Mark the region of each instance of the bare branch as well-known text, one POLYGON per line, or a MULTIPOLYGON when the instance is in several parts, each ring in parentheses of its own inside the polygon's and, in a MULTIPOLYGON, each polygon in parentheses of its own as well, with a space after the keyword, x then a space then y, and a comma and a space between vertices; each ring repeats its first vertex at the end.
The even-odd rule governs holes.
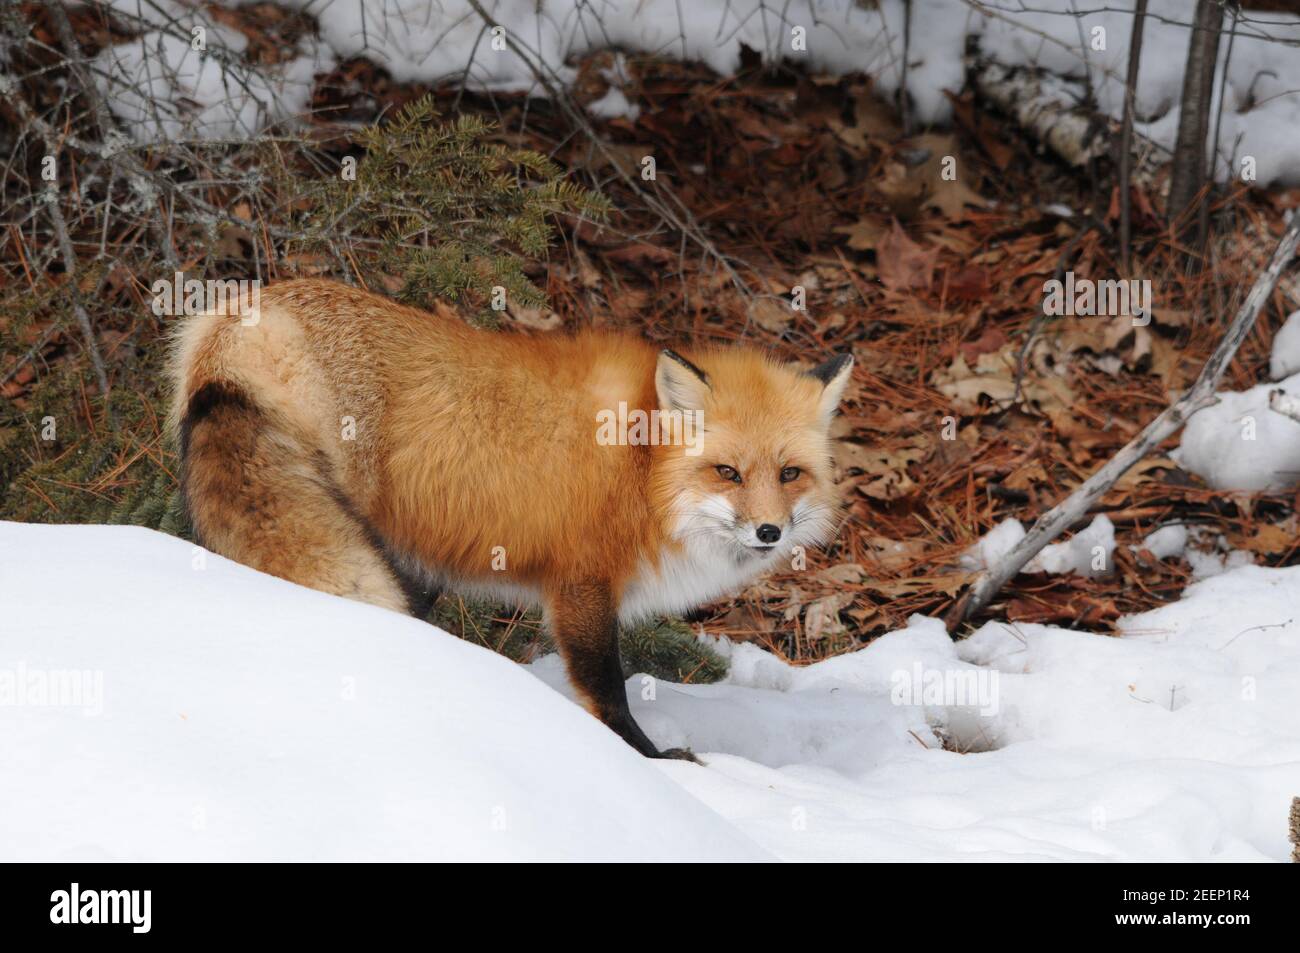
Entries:
MULTIPOLYGON (((591 124, 540 56, 520 42, 507 30, 504 34, 508 46, 528 67, 538 82, 574 125, 581 129, 602 156, 617 173, 622 182, 648 207, 680 233, 687 237, 722 268, 739 292, 747 299, 752 298, 752 291, 734 267, 732 259, 721 251, 703 232, 689 209, 669 192, 665 198, 642 189, 635 178, 624 167, 623 161, 613 151, 591 124)), ((498 23, 477 0, 467 0, 490 28, 499 27, 498 23)))
POLYGON ((1295 213, 1278 243, 1266 269, 1260 274, 1227 330, 1191 388, 1180 398, 1153 420, 1131 441, 1065 499, 1039 518, 1021 541, 997 564, 980 575, 967 593, 951 607, 945 618, 950 631, 985 607, 1007 582, 1050 542, 1084 516, 1126 472, 1182 427, 1193 414, 1216 401, 1215 391, 1235 353, 1251 330, 1286 265, 1293 259, 1300 236, 1300 213, 1295 213))

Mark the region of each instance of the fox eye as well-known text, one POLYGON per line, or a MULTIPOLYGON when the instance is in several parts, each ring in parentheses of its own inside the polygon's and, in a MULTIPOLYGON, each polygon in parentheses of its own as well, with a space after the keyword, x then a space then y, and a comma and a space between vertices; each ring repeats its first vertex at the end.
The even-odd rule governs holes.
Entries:
POLYGON ((800 468, 791 466, 783 468, 780 474, 780 481, 783 483, 788 483, 798 479, 801 474, 800 468))
POLYGON ((722 478, 737 483, 742 483, 741 474, 733 467, 725 465, 718 465, 715 469, 722 478))

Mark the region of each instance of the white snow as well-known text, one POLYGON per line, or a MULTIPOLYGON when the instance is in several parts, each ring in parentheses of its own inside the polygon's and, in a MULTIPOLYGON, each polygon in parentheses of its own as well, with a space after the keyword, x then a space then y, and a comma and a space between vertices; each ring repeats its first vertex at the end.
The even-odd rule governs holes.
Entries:
POLYGON ((1223 535, 1203 527, 1192 527, 1187 534, 1188 545, 1182 554, 1191 568, 1193 580, 1206 579, 1239 567, 1253 565, 1255 556, 1247 550, 1233 550, 1223 535))
POLYGON ((112 111, 138 142, 187 138, 250 138, 268 127, 305 114, 309 104, 315 75, 333 68, 333 53, 311 41, 302 43, 299 56, 274 69, 260 68, 241 59, 248 42, 244 35, 217 22, 204 9, 169 0, 113 0, 109 5, 133 24, 154 27, 125 42, 103 48, 93 62, 95 79, 112 111))
POLYGON ((1140 547, 1150 553, 1155 559, 1160 560, 1182 556, 1187 546, 1188 536, 1187 528, 1183 524, 1173 523, 1162 527, 1152 532, 1143 539, 1140 547))
POLYGON ((557 696, 516 664, 412 619, 282 582, 150 530, 116 527, 0 525, 0 860, 25 860, 666 859, 765 856, 748 838, 679 788, 581 709, 557 696), (103 686, 93 704, 42 705, 37 686, 60 672, 90 673, 82 681, 103 686))
POLYGON ((605 94, 587 105, 587 111, 597 118, 608 119, 620 117, 634 120, 640 115, 640 107, 629 101, 623 90, 615 86, 610 86, 605 94))
POLYGON ((1239 568, 1190 587, 1181 601, 1121 622, 1119 638, 1033 625, 990 623, 955 645, 937 620, 919 618, 857 652, 800 669, 748 644, 721 644, 732 660, 728 681, 703 687, 629 680, 634 713, 658 744, 691 744, 706 764, 644 761, 565 696, 571 693, 555 656, 524 668, 411 619, 289 585, 156 533, 123 527, 53 527, 0 523, 0 860, 71 859, 720 858, 986 860, 1285 860, 1288 801, 1300 791, 1300 569, 1239 568), (59 671, 85 672, 86 695, 55 705, 33 693, 59 671))
POLYGON ((1300 372, 1300 311, 1296 311, 1289 315, 1273 339, 1270 360, 1270 379, 1277 381, 1300 372))
POLYGON ((966 571, 980 571, 988 569, 997 564, 1027 534, 1019 520, 1010 517, 1005 519, 982 537, 964 553, 959 558, 959 566, 966 571))
POLYGON ((1219 392, 1216 403, 1195 413, 1185 426, 1178 448, 1170 456, 1183 469, 1196 474, 1216 489, 1247 491, 1277 491, 1300 483, 1300 423, 1269 408, 1270 392, 1279 388, 1290 395, 1300 394, 1300 374, 1295 374, 1276 384, 1262 383, 1244 392, 1219 392))
MULTIPOLYGON (((1108 517, 1099 513, 1090 525, 1065 541, 1048 545, 1025 565, 1024 572, 1055 574, 1076 573, 1087 576, 1101 575, 1113 568, 1112 554, 1115 546, 1114 529, 1108 517)), ((1018 520, 1007 518, 992 529, 959 557, 958 565, 966 571, 980 571, 994 567, 1027 533, 1018 520)))
MULTIPOLYGON (((302 72, 325 71, 338 59, 365 57, 386 69, 398 82, 457 83, 474 90, 544 92, 532 68, 535 64, 550 82, 568 86, 576 76, 572 61, 593 51, 616 49, 703 62, 723 76, 738 70, 743 46, 759 51, 766 61, 801 60, 822 71, 839 74, 886 62, 891 54, 877 14, 860 9, 849 0, 784 0, 779 6, 758 0, 606 0, 598 5, 581 0, 484 0, 483 6, 505 31, 495 34, 466 0, 284 0, 280 5, 313 15, 327 53, 307 50, 286 69, 264 70, 238 61, 245 39, 232 31, 208 29, 208 48, 179 71, 172 69, 182 50, 188 51, 192 26, 209 26, 208 16, 174 0, 112 0, 112 5, 129 20, 152 26, 174 20, 160 55, 163 68, 144 76, 131 43, 111 48, 101 54, 102 85, 115 112, 131 125, 146 117, 147 127, 132 129, 141 138, 178 135, 175 119, 159 123, 145 107, 151 98, 168 105, 185 96, 221 114, 182 124, 186 131, 219 137, 249 117, 247 99, 258 101, 263 125, 302 110, 307 98, 297 91, 302 72), (228 109, 211 100, 223 84, 234 86, 239 99, 228 109), (267 103, 261 93, 284 86, 282 101, 267 103), (127 90, 120 102, 116 90, 127 90)), ((596 115, 636 117, 640 106, 627 101, 622 90, 613 91, 596 105, 596 115)), ((160 44, 156 30, 144 37, 150 49, 160 44)), ((237 7, 257 0, 224 0, 220 6, 237 7)), ((960 78, 959 64, 944 70, 948 78, 960 78)), ((937 87, 930 93, 936 108, 944 93, 937 87)))
POLYGON ((634 121, 640 116, 640 106, 630 100, 624 91, 630 84, 626 59, 623 53, 615 53, 611 67, 599 70, 602 77, 610 86, 604 95, 588 104, 586 108, 592 115, 602 119, 625 118, 634 121))
MULTIPOLYGON (((743 46, 758 52, 765 62, 792 61, 829 76, 865 71, 881 96, 895 97, 903 75, 903 0, 881 0, 874 8, 848 0, 611 0, 485 0, 484 6, 507 33, 494 37, 466 0, 288 0, 283 4, 315 16, 325 51, 308 50, 286 70, 266 70, 238 60, 244 38, 231 30, 209 29, 209 49, 179 82, 150 77, 149 96, 196 97, 208 115, 209 135, 223 135, 233 123, 272 122, 302 110, 300 80, 336 59, 363 56, 386 68, 398 82, 461 83, 472 89, 542 92, 531 69, 506 40, 523 47, 554 83, 571 83, 576 59, 594 51, 612 49, 702 62, 724 76, 737 71, 743 46), (217 54, 234 61, 250 89, 227 110, 213 99, 230 70, 210 63, 217 54), (270 104, 263 95, 279 90, 282 100, 270 104), (260 103, 257 115, 249 114, 248 96, 260 103)), ((992 4, 979 14, 964 0, 915 0, 907 82, 914 114, 923 124, 950 120, 952 93, 965 84, 964 50, 972 39, 984 56, 1004 65, 1047 70, 1061 100, 1078 102, 1090 87, 1102 111, 1115 118, 1121 115, 1131 22, 1131 0, 1099 6, 1068 0, 1042 0, 1030 10, 992 4)), ((1266 22, 1241 23, 1232 47, 1215 171, 1220 179, 1250 171, 1259 185, 1300 183, 1300 150, 1295 148, 1300 118, 1300 58, 1293 50, 1300 37, 1300 16, 1270 12, 1266 22), (1263 33, 1291 43, 1269 41, 1263 33)), ((1184 0, 1150 0, 1136 100, 1139 131, 1167 149, 1173 146, 1192 7, 1184 0)), ((113 0, 114 7, 189 43, 189 26, 204 23, 206 14, 173 0, 113 0)), ((139 77, 130 43, 121 54, 105 51, 104 66, 121 56, 123 68, 105 73, 106 90, 139 77)), ((599 101, 597 115, 630 115, 639 108, 620 90, 599 101)), ((142 110, 129 94, 109 98, 115 112, 132 123, 142 110)), ((1218 62, 1228 61, 1229 32, 1225 29, 1218 62)), ((225 0, 221 5, 237 6, 254 0, 225 0)), ((163 50, 169 65, 180 53, 163 50)))
MULTIPOLYGON (((1295 148, 1296 127, 1300 124, 1300 60, 1293 47, 1300 38, 1300 16, 1273 13, 1252 23, 1242 22, 1228 57, 1231 16, 1225 11, 1218 63, 1230 62, 1215 169, 1217 179, 1243 175, 1243 158, 1253 158, 1258 185, 1300 182, 1300 157, 1295 148), (1271 43, 1264 33, 1281 41, 1271 43)), ((1091 89, 1101 110, 1115 120, 1121 117, 1132 21, 1133 0, 1097 5, 1079 4, 1076 0, 1046 0, 1021 11, 1018 5, 988 5, 1003 15, 987 17, 974 27, 982 53, 1003 65, 1035 67, 1073 80, 1073 84, 1057 84, 1062 101, 1079 102, 1086 87, 1091 89)), ((1140 71, 1135 100, 1136 130, 1169 150, 1175 139, 1193 6, 1185 0, 1150 0, 1144 31, 1140 71)), ((960 0, 933 0, 917 7, 944 6, 954 18, 969 6, 960 0)), ((1216 83, 1214 109, 1217 116, 1219 87, 1216 83)))
POLYGON ((312 55, 300 56, 285 67, 269 74, 236 61, 227 64, 209 55, 195 51, 185 41, 170 34, 155 31, 101 51, 95 62, 97 76, 115 115, 123 120, 137 141, 172 140, 183 138, 249 138, 267 127, 303 113, 309 103, 314 75, 327 62, 312 55))
POLYGON ((1192 569, 1192 579, 1197 580, 1207 579, 1229 570, 1254 564, 1254 556, 1247 550, 1233 550, 1222 552, 1189 550, 1184 554, 1192 569))
POLYGON ((1184 524, 1174 523, 1157 529, 1144 538, 1140 546, 1129 546, 1132 551, 1146 550, 1157 560, 1183 558, 1192 570, 1192 579, 1197 581, 1219 575, 1226 571, 1254 564, 1254 555, 1249 551, 1232 549, 1223 535, 1198 526, 1188 527, 1184 524))
POLYGON ((1095 517, 1090 525, 1063 542, 1048 545, 1026 565, 1025 572, 1044 572, 1050 574, 1074 573, 1086 576, 1098 576, 1109 572, 1113 567, 1113 553, 1115 542, 1113 525, 1106 515, 1100 514, 1095 517))

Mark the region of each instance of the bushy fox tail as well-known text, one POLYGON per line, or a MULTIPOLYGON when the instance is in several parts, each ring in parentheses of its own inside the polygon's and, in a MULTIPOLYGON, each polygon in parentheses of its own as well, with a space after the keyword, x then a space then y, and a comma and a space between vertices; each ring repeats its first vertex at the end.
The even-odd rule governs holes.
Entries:
POLYGON ((228 381, 210 381, 197 388, 186 402, 179 423, 182 495, 198 542, 223 556, 301 585, 404 612, 428 611, 422 597, 386 552, 382 538, 339 488, 328 455, 273 411, 260 407, 244 389, 228 381))

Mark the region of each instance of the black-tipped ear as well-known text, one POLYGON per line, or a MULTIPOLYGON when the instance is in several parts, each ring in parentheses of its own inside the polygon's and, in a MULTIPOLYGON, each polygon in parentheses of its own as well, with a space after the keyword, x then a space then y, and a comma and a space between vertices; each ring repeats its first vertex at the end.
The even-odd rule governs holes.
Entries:
POLYGON ((824 386, 819 402, 819 413, 823 420, 829 424, 834 415, 850 377, 854 362, 852 354, 841 354, 832 358, 810 371, 810 375, 821 381, 824 386))
POLYGON ((676 352, 670 349, 663 349, 660 354, 657 363, 655 379, 657 393, 662 409, 682 411, 701 409, 710 385, 708 376, 704 371, 676 352))
POLYGON ((812 369, 808 373, 822 382, 823 385, 829 385, 844 369, 846 365, 851 365, 854 357, 850 354, 840 354, 834 356, 825 362, 812 369))
POLYGON ((708 375, 700 368, 672 349, 666 348, 661 351, 662 356, 670 359, 681 365, 695 375, 706 386, 710 386, 708 375))

